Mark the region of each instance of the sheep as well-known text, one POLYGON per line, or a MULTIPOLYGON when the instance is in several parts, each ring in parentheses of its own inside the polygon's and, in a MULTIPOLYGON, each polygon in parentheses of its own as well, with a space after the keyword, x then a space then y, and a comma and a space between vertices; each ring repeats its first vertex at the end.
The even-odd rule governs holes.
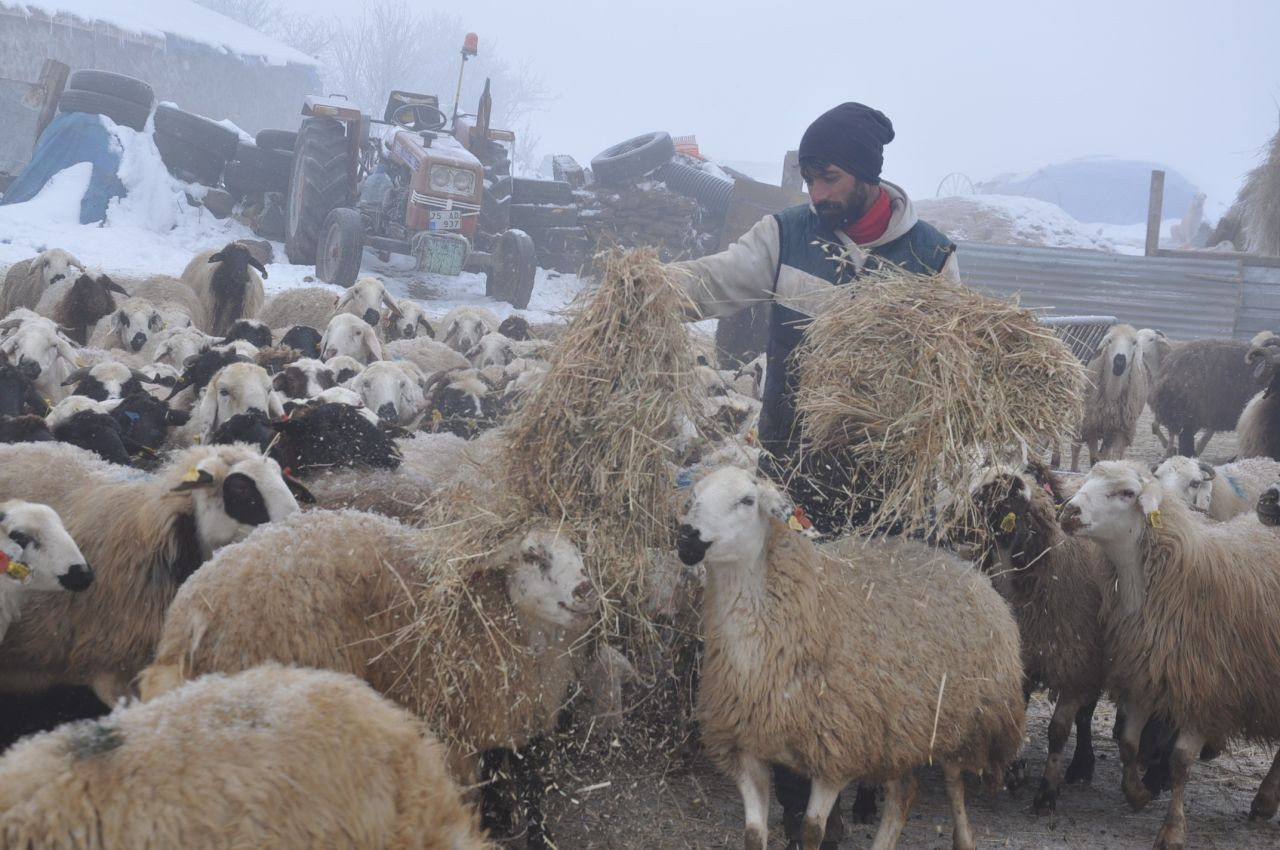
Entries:
POLYGON ((1280 342, 1280 335, 1273 331, 1265 330, 1254 335, 1251 339, 1249 343, 1251 347, 1259 347, 1269 345, 1274 345, 1280 342))
POLYGON ((343 313, 333 317, 328 324, 321 341, 322 359, 327 360, 337 356, 344 355, 352 357, 365 365, 383 358, 383 351, 374 329, 358 317, 343 313))
POLYGON ((388 316, 385 321, 385 338, 389 340, 394 339, 409 339, 416 338, 420 334, 434 339, 435 331, 421 305, 418 301, 410 298, 404 298, 395 303, 399 312, 399 316, 388 316))
POLYGON ((1252 398, 1241 413, 1237 425, 1237 455, 1242 458, 1263 457, 1280 460, 1280 338, 1273 334, 1263 344, 1252 347, 1246 356, 1246 364, 1253 366, 1255 378, 1266 378, 1266 387, 1252 398))
POLYGON ((767 355, 761 354, 754 359, 736 369, 730 382, 733 389, 742 395, 757 400, 762 398, 767 355))
POLYGON ((215 444, 242 442, 256 443, 291 474, 303 476, 312 471, 349 467, 394 469, 401 463, 401 454, 394 440, 363 415, 363 411, 342 403, 321 403, 294 406, 286 419, 271 421, 261 412, 238 414, 221 425, 208 442, 215 444))
MULTIPOLYGON (((1151 402, 1151 393, 1163 372, 1164 361, 1175 345, 1161 330, 1149 328, 1142 328, 1137 331, 1138 346, 1147 375, 1148 392, 1148 407, 1151 402)), ((1162 448, 1167 450, 1171 444, 1170 438, 1153 417, 1151 431, 1161 444, 1162 448)))
POLYGON ((1176 452, 1191 457, 1201 453, 1215 432, 1234 430, 1245 405, 1262 384, 1245 361, 1250 346, 1228 340, 1209 339, 1187 342, 1175 347, 1164 360, 1161 375, 1151 392, 1150 401, 1156 424, 1170 430, 1170 452, 1174 451, 1173 440, 1177 440, 1176 452), (1199 430, 1207 432, 1198 443, 1194 437, 1199 430))
POLYGON ((1204 462, 1181 456, 1175 456, 1167 459, 1153 469, 1154 476, 1160 481, 1165 493, 1179 498, 1193 509, 1205 513, 1213 520, 1223 521, 1254 509, 1256 501, 1269 485, 1280 479, 1280 462, 1262 458, 1253 458, 1213 467, 1204 462))
POLYGON ((119 308, 99 322, 89 342, 90 347, 106 349, 117 348, 137 354, 143 351, 153 337, 168 328, 165 318, 153 303, 146 299, 131 297, 122 303, 119 308))
POLYGON ((207 349, 183 360, 183 373, 173 386, 165 400, 185 408, 190 407, 197 394, 201 392, 218 371, 231 364, 249 362, 234 351, 207 349))
POLYGON ((14 499, 0 501, 0 642, 12 625, 19 620, 24 604, 31 594, 38 592, 61 591, 82 592, 93 582, 93 573, 75 542, 67 532, 56 512, 48 506, 14 499))
POLYGON ((132 296, 150 301, 158 310, 170 327, 196 327, 201 330, 208 330, 196 322, 207 313, 198 294, 188 285, 181 280, 169 276, 154 275, 135 282, 130 281, 127 287, 132 296))
POLYGON ((150 379, 140 371, 118 362, 104 362, 93 366, 80 368, 71 373, 63 382, 63 386, 74 386, 73 394, 84 396, 99 401, 117 400, 131 394, 143 392, 143 383, 153 383, 150 379))
POLYGON ((1106 666, 1100 618, 1101 594, 1098 586, 1106 566, 1101 552, 1093 543, 1064 536, 1056 521, 1056 502, 1062 499, 1062 484, 1047 468, 1035 463, 1025 473, 999 464, 983 469, 971 488, 982 518, 978 537, 983 543, 979 565, 1009 604, 1019 628, 1026 690, 1039 686, 1049 690, 1056 702, 1048 732, 1048 757, 1032 809, 1038 813, 1055 810, 1059 787, 1063 779, 1062 756, 1074 720, 1077 732, 1076 750, 1064 776, 1067 782, 1091 782, 1095 762, 1091 733, 1092 716, 1104 685, 1106 666))
POLYGON ((74 279, 68 278, 51 285, 45 292, 36 306, 36 312, 51 319, 72 339, 78 344, 85 345, 99 323, 116 309, 117 303, 113 293, 129 298, 131 294, 105 275, 94 276, 83 274, 74 279))
POLYGON ((27 415, 38 415, 42 417, 49 412, 49 404, 40 394, 27 371, 11 365, 0 356, 0 417, 15 417, 27 415))
POLYGON ((257 320, 249 319, 237 319, 231 326, 221 344, 227 344, 239 340, 247 341, 260 349, 270 348, 273 344, 272 333, 267 325, 257 320))
POLYGON ((305 357, 316 359, 320 359, 320 343, 323 335, 315 328, 305 325, 295 325, 282 335, 279 341, 280 345, 289 347, 298 351, 305 357))
POLYGON ((498 332, 486 333, 473 347, 466 351, 465 356, 472 366, 478 369, 483 369, 494 366, 504 367, 515 359, 513 341, 498 332))
POLYGON ((216 339, 195 328, 168 328, 150 337, 149 347, 143 347, 142 356, 150 362, 161 363, 181 369, 188 359, 211 347, 215 343, 216 339))
MULTIPOLYGON (((1107 685, 1126 716, 1120 747, 1125 798, 1136 811, 1146 805, 1152 795, 1138 780, 1138 751, 1142 727, 1151 715, 1165 715, 1179 731, 1171 758, 1172 791, 1169 808, 1155 844, 1159 848, 1185 847, 1186 827, 1183 798, 1191 767, 1205 744, 1221 749, 1230 738, 1273 742, 1280 737, 1280 711, 1275 702, 1275 671, 1280 662, 1280 623, 1273 612, 1280 606, 1280 557, 1273 532, 1247 514, 1222 523, 1202 523, 1146 469, 1132 462, 1114 461, 1097 464, 1063 510, 1060 521, 1065 532, 1098 542, 1110 566, 1103 588, 1103 621, 1111 657, 1107 685)), ((1280 806, 1280 756, 1253 799, 1249 818, 1271 818, 1280 806)))
POLYGON ((220 424, 237 414, 257 410, 274 419, 285 415, 279 395, 273 390, 271 379, 262 367, 249 363, 233 363, 222 368, 211 378, 198 403, 190 424, 195 434, 206 440, 212 437, 220 424))
POLYGON ((131 693, 131 681, 152 657, 166 608, 178 587, 219 548, 243 538, 256 527, 299 511, 295 497, 311 499, 304 486, 285 478, 276 462, 245 446, 201 446, 179 452, 154 476, 122 477, 101 460, 78 448, 48 443, 0 447, 0 493, 48 505, 57 511, 95 571, 94 587, 69 602, 60 594, 29 599, 26 612, 0 645, 0 690, 34 691, 58 684, 89 685, 106 706, 131 693))
POLYGON ((439 326, 442 332, 442 342, 459 353, 470 351, 486 333, 497 331, 499 324, 497 317, 486 308, 474 306, 462 306, 449 311, 440 321, 439 326))
POLYGON ((1072 446, 1071 472, 1078 471, 1080 444, 1088 445, 1090 465, 1100 459, 1120 459, 1133 441, 1138 417, 1146 405, 1149 391, 1147 371, 1144 367, 1136 329, 1127 324, 1118 324, 1111 327, 1100 343, 1098 351, 1085 367, 1089 382, 1084 403, 1084 414, 1077 440, 1072 446))
POLYGON ((335 315, 348 314, 362 318, 367 324, 376 329, 381 329, 382 317, 379 307, 384 305, 388 308, 389 317, 400 318, 401 314, 399 307, 387 291, 384 284, 376 278, 367 276, 359 279, 340 295, 335 306, 335 315))
POLYGON ((1263 526, 1273 527, 1280 525, 1280 483, 1269 486, 1259 497, 1256 506, 1256 515, 1263 526))
POLYGON ((158 452, 164 446, 169 429, 186 425, 191 415, 185 411, 172 409, 167 403, 145 392, 140 392, 126 396, 117 402, 109 414, 116 424, 123 444, 130 449, 136 466, 151 467, 159 456, 158 452))
POLYGON ((338 355, 334 357, 327 358, 323 361, 333 374, 336 382, 343 385, 364 370, 365 365, 358 360, 347 355, 338 355))
POLYGON ((196 293, 202 306, 201 316, 191 316, 196 326, 216 336, 224 336, 237 318, 254 318, 262 309, 265 298, 262 281, 267 275, 265 268, 244 245, 238 242, 231 242, 219 251, 205 251, 198 254, 188 263, 181 276, 182 281, 196 293))
POLYGON ((81 396, 71 396, 57 403, 45 418, 45 423, 55 440, 93 452, 109 463, 124 466, 131 466, 131 453, 122 436, 119 425, 111 416, 110 409, 100 402, 81 396))
POLYGON ((211 675, 152 702, 119 707, 108 716, 65 725, 22 742, 0 760, 0 844, 6 847, 72 847, 96 850, 130 847, 350 847, 437 850, 482 850, 489 847, 445 768, 444 749, 410 714, 379 696, 353 676, 271 664, 231 676, 211 675))
POLYGON ((425 533, 385 518, 355 511, 313 512, 264 529, 220 554, 181 589, 167 615, 155 660, 139 679, 144 701, 206 672, 234 672, 271 660, 349 672, 365 679, 374 689, 421 716, 449 744, 453 776, 474 776, 475 754, 494 748, 521 750, 534 738, 551 732, 573 676, 572 646, 598 617, 598 601, 576 546, 550 527, 536 526, 515 532, 479 565, 467 568, 466 591, 450 614, 447 643, 423 652, 412 637, 394 640, 394 632, 413 624, 416 596, 454 578, 444 564, 422 564, 425 533), (260 616, 264 605, 273 611, 270 617, 260 616), (449 689, 436 686, 447 677, 449 689))
POLYGON ((18 416, 0 416, 0 443, 42 442, 55 440, 43 417, 29 414, 18 416))
POLYGON ((272 386, 284 399, 305 399, 314 398, 325 390, 336 386, 337 382, 332 371, 323 361, 307 358, 302 358, 296 360, 272 376, 272 386))
POLYGON ((384 348, 385 356, 389 359, 410 361, 428 376, 453 369, 470 368, 472 364, 463 353, 458 352, 444 343, 425 337, 419 337, 411 340, 398 340, 387 343, 384 348))
POLYGON ((531 341, 536 338, 528 321, 519 315, 512 314, 503 319, 497 328, 497 332, 514 341, 531 341))
POLYGON ((843 786, 854 778, 886 784, 886 806, 874 847, 894 847, 915 795, 914 767, 941 760, 954 821, 953 846, 965 850, 976 846, 964 807, 962 770, 989 771, 997 777, 1021 743, 1024 713, 1017 625, 1003 600, 971 565, 910 540, 848 541, 839 559, 788 528, 777 515, 785 511, 776 489, 744 470, 728 467, 713 471, 695 484, 682 514, 677 550, 684 564, 706 563, 707 580, 702 608, 705 642, 697 710, 703 745, 714 764, 737 782, 746 813, 746 848, 762 850, 766 844, 770 763, 780 765, 813 779, 802 832, 805 850, 818 849, 831 806, 843 786))
POLYGON ((380 419, 409 428, 414 427, 427 410, 424 389, 427 379, 410 361, 379 361, 371 364, 347 384, 349 388, 359 393, 368 409, 374 411, 380 419))
POLYGON ((423 428, 434 433, 447 432, 470 438, 496 425, 499 412, 498 398, 477 371, 468 369, 437 373, 429 379, 425 388, 426 407, 429 411, 429 419, 423 423, 423 428))
POLYGON ((0 343, 0 355, 4 356, 32 381, 37 392, 50 401, 59 401, 68 394, 62 383, 77 366, 75 349, 71 342, 59 334, 51 323, 26 322, 0 343))
POLYGON ((273 295, 266 303, 257 317, 271 328, 283 328, 300 325, 316 328, 325 327, 337 311, 336 307, 339 296, 332 291, 322 287, 299 287, 288 289, 273 295))
POLYGON ((49 249, 30 259, 16 262, 7 270, 0 296, 0 315, 6 315, 16 308, 34 309, 48 287, 61 281, 85 272, 85 266, 71 254, 61 249, 49 249))

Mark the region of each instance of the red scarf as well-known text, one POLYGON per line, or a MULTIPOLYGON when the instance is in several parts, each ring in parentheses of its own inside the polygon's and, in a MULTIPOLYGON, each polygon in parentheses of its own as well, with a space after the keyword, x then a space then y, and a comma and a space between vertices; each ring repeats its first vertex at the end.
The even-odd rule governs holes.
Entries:
POLYGON ((845 232, 857 245, 864 245, 873 242, 882 237, 887 230, 892 216, 892 208, 889 194, 881 187, 878 196, 869 209, 860 219, 845 228, 845 232))

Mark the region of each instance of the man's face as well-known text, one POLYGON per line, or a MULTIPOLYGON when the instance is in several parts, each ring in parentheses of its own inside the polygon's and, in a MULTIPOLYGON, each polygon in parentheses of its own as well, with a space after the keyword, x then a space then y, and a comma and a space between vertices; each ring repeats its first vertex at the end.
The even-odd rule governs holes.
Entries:
POLYGON ((861 217, 874 197, 873 191, 878 187, 860 181, 852 175, 836 166, 828 164, 820 168, 802 167, 801 175, 807 186, 811 201, 821 221, 832 230, 840 229, 861 217))

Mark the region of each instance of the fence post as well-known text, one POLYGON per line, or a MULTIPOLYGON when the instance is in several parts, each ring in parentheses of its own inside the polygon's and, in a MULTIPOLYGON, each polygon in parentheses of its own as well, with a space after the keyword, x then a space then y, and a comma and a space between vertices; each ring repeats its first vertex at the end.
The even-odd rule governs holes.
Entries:
POLYGON ((1164 170, 1153 170, 1151 174, 1151 180, 1145 248, 1145 255, 1149 257, 1157 256, 1159 252, 1159 241, 1162 217, 1163 197, 1165 174, 1164 170))

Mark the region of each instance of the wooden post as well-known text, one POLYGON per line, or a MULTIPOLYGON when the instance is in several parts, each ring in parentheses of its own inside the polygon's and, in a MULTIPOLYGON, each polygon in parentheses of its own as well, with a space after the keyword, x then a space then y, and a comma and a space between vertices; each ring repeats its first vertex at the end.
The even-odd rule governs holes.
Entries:
POLYGON ((58 102, 63 92, 69 73, 69 66, 59 61, 47 58, 43 64, 37 86, 37 93, 41 100, 41 106, 36 125, 36 141, 56 115, 58 102))
POLYGON ((1159 252, 1159 242, 1162 219, 1163 195, 1165 175, 1164 170, 1152 170, 1146 236, 1145 255, 1149 257, 1157 256, 1159 252))
POLYGON ((798 192, 804 192, 804 186, 800 171, 798 156, 798 151, 792 150, 785 153, 781 183, 782 188, 798 192))

